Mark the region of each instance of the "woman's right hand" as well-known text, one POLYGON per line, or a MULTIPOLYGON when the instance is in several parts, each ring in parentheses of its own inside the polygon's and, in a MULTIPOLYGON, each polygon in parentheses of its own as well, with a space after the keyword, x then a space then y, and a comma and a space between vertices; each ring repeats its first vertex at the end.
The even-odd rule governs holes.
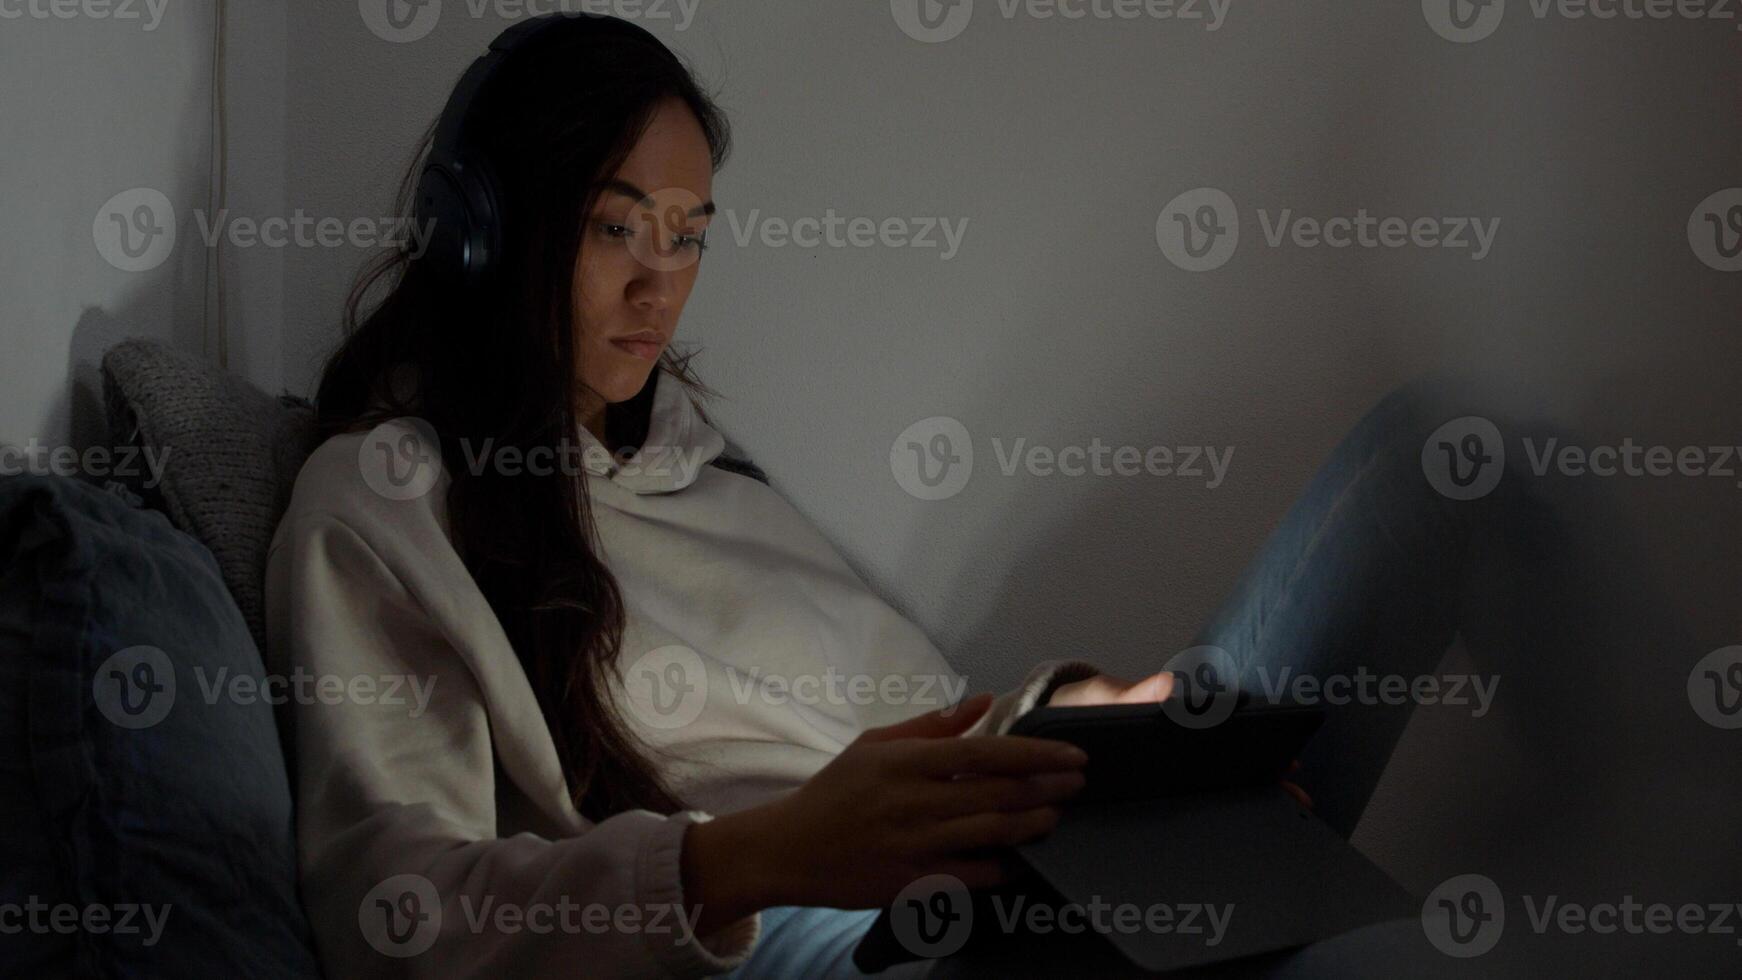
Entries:
MULTIPOLYGON (((1018 736, 957 737, 989 709, 991 695, 981 695, 954 706, 866 732, 794 792, 771 803, 690 828, 685 850, 697 891, 719 893, 741 872, 757 883, 756 907, 791 904, 864 909, 888 904, 906 886, 927 874, 951 874, 973 889, 1003 882, 1006 868, 995 852, 1045 835, 1058 823, 1061 803, 1082 789, 1085 754, 1065 742, 1018 736), (724 881, 711 879, 709 854, 725 848, 737 850, 733 858, 722 858, 724 881)), ((701 934, 710 920, 721 926, 732 919, 703 899, 701 934)))
POLYGON ((885 905, 904 887, 927 874, 951 874, 972 888, 994 885, 1005 879, 1004 864, 989 849, 1007 848, 1046 835, 1060 819, 1059 804, 1082 789, 1085 754, 1065 742, 1017 736, 957 737, 989 708, 992 696, 985 694, 958 705, 948 714, 934 711, 894 725, 868 730, 796 792, 770 806, 796 881, 791 903, 857 908, 885 905))

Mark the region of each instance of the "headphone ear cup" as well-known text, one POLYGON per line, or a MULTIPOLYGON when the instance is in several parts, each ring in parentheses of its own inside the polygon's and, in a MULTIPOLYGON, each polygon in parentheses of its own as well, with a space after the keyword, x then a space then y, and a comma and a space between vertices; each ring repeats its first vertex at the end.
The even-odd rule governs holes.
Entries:
POLYGON ((469 291, 478 289, 492 270, 501 245, 495 198, 482 167, 459 159, 443 158, 429 161, 421 174, 416 194, 416 220, 420 228, 427 228, 425 249, 419 260, 444 277, 451 277, 455 285, 469 291))

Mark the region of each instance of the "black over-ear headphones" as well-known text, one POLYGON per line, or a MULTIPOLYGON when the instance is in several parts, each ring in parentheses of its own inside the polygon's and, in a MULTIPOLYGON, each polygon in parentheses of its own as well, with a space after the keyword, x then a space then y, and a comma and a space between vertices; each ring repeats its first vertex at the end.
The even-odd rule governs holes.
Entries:
POLYGON ((596 30, 606 26, 660 44, 646 29, 619 19, 596 14, 558 12, 530 18, 507 29, 491 43, 488 51, 473 62, 455 86, 440 117, 418 183, 414 204, 416 228, 429 228, 423 253, 416 259, 471 295, 485 282, 502 251, 502 195, 486 156, 472 143, 467 125, 475 101, 512 55, 534 39, 554 34, 559 25, 572 24, 572 31, 596 30))

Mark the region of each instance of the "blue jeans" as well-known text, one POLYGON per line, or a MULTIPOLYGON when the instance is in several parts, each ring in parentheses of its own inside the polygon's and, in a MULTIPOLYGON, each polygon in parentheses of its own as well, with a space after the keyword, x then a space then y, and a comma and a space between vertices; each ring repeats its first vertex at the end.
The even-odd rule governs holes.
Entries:
MULTIPOLYGON (((1283 676, 1433 675, 1454 638, 1459 638, 1505 708, 1519 754, 1515 778, 1481 785, 1482 799, 1504 813, 1505 834, 1490 849, 1501 864, 1551 894, 1606 878, 1590 871, 1599 856, 1618 882, 1666 881, 1694 888, 1704 857, 1651 846, 1684 825, 1674 803, 1653 807, 1628 774, 1691 745, 1686 695, 1677 683, 1646 684, 1640 667, 1652 650, 1685 673, 1698 653, 1670 622, 1641 574, 1621 522, 1589 484, 1535 471, 1522 439, 1568 438, 1544 425, 1519 422, 1470 391, 1435 382, 1398 389, 1367 414, 1336 447, 1195 642, 1228 652, 1248 693, 1272 690, 1283 676), (1445 423, 1468 416, 1487 417, 1501 433, 1506 454, 1493 489, 1475 499, 1453 499, 1429 481, 1426 468, 1440 453, 1468 480, 1483 453, 1458 437, 1442 448, 1429 441, 1445 423), (1590 834, 1569 833, 1560 815, 1615 812, 1620 798, 1629 811, 1602 825, 1599 840, 1627 840, 1631 858, 1589 852, 1590 834)), ((1413 698, 1402 702, 1329 706, 1326 722, 1307 748, 1297 780, 1312 795, 1317 813, 1344 836, 1353 832, 1414 708, 1413 698)), ((1454 961, 1430 947, 1414 919, 1372 927, 1303 949, 1204 973, 1211 976, 1485 975, 1531 968, 1504 954, 1454 961)), ((876 913, 777 908, 764 914, 768 931, 750 961, 731 976, 858 977, 850 953, 876 913)), ((1723 743, 1707 739, 1697 754, 1721 766, 1723 743)), ((1069 967, 1025 960, 1040 976, 1069 967)))

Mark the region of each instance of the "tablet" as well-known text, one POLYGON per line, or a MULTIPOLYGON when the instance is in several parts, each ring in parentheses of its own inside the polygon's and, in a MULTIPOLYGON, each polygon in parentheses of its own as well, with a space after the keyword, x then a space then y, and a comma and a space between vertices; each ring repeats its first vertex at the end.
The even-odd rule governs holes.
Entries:
POLYGON ((1054 739, 1077 745, 1088 754, 1084 789, 1072 802, 1148 799, 1188 793, 1263 786, 1281 781, 1325 716, 1323 708, 1292 703, 1241 700, 1225 716, 1210 722, 1186 713, 1177 702, 1071 707, 1040 707, 1018 718, 1007 734, 1054 739))

